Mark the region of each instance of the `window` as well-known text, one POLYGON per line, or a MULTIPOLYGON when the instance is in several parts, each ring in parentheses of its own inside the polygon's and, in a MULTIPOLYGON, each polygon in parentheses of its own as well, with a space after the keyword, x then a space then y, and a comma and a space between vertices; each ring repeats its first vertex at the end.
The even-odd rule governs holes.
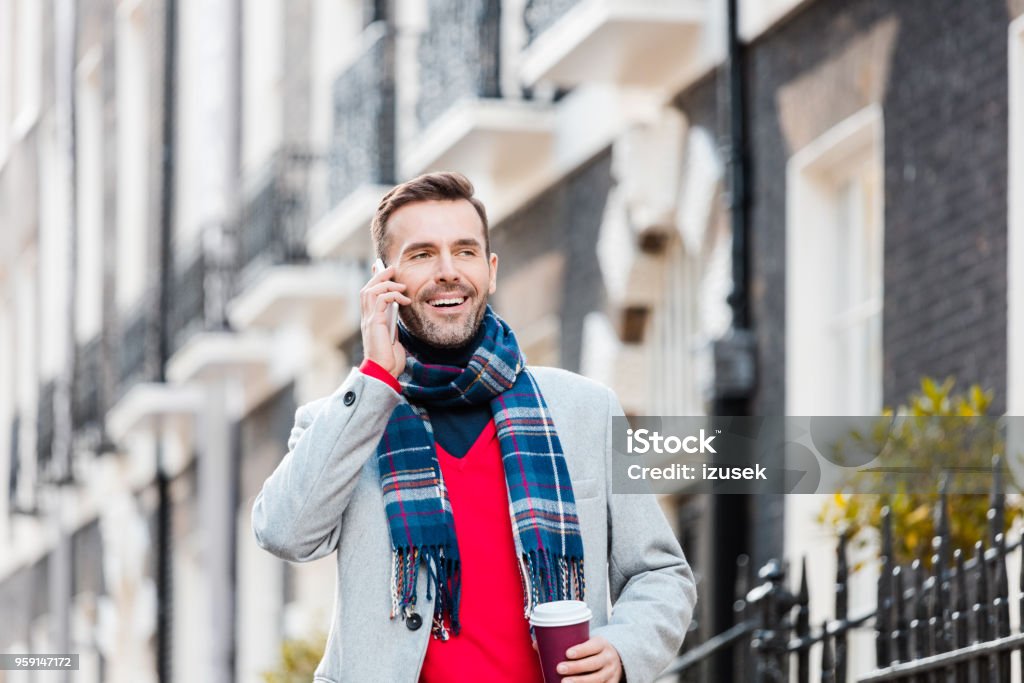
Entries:
MULTIPOLYGON (((882 379, 883 188, 882 117, 879 107, 872 106, 839 123, 791 158, 787 167, 786 244, 786 402, 786 415, 871 415, 880 412, 882 379)), ((830 532, 813 521, 827 495, 785 495, 785 557, 807 555, 834 558, 835 541, 830 532)), ((825 601, 817 599, 833 591, 835 561, 827 559, 808 576, 813 623, 826 619, 825 601)), ((849 660, 856 675, 868 665, 873 644, 869 633, 850 633, 849 660)), ((871 582, 878 572, 870 563, 851 586, 852 600, 869 599, 871 582)))
POLYGON ((731 234, 727 214, 723 209, 720 191, 723 169, 712 133, 704 128, 694 127, 687 135, 682 188, 676 219, 679 234, 673 234, 666 247, 665 266, 662 270, 661 298, 652 313, 651 328, 652 358, 650 382, 650 414, 673 415, 702 415, 706 413, 705 404, 712 394, 714 378, 712 342, 727 333, 732 315, 726 300, 732 287, 731 262, 731 234))
MULTIPOLYGON (((1010 98, 1009 107, 1009 141, 1010 147, 1009 170, 1008 283, 1008 345, 1007 412, 1011 415, 1024 415, 1024 199, 1019 191, 1013 191, 1024 183, 1024 15, 1010 24, 1009 37, 1010 44, 1009 55, 1010 98)), ((1024 434, 1017 434, 1017 439, 1024 439, 1024 434)))
POLYGON ((880 110, 873 106, 840 123, 792 158, 787 169, 786 302, 786 413, 793 415, 874 415, 882 408, 882 294, 883 272, 882 127, 880 110))

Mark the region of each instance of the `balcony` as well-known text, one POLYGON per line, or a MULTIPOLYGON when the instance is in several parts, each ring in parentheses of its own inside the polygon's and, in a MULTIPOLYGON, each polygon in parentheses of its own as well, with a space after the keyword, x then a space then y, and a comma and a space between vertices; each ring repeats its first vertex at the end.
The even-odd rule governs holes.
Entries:
MULTIPOLYGON (((305 244, 308 215, 306 199, 313 156, 282 151, 261 181, 243 213, 238 239, 240 265, 232 291, 234 295, 226 305, 226 319, 236 331, 271 330, 293 323, 313 327, 330 324, 330 317, 351 294, 350 282, 334 263, 310 263, 305 244)), ((349 180, 337 179, 338 187, 351 186, 349 180)))
POLYGON ((310 254, 319 259, 346 256, 363 258, 371 252, 369 224, 380 198, 395 181, 395 37, 384 22, 374 22, 366 28, 362 36, 363 46, 357 58, 340 73, 333 86, 333 129, 327 176, 330 210, 311 228, 307 241, 310 254))
POLYGON ((76 347, 75 376, 72 397, 72 415, 73 425, 76 432, 86 430, 95 432, 102 429, 103 408, 102 403, 102 389, 104 382, 103 373, 101 336, 98 335, 86 343, 76 347))
MULTIPOLYGON (((265 268, 280 265, 308 262, 305 244, 306 225, 308 221, 306 195, 309 171, 314 158, 307 150, 285 148, 278 151, 265 166, 250 182, 236 227, 235 243, 238 286, 243 287, 258 277, 265 268)), ((214 245, 207 239, 208 252, 214 245)))
POLYGON ((37 460, 37 472, 41 474, 48 472, 52 457, 53 445, 55 433, 54 397, 55 391, 55 382, 51 380, 40 387, 38 396, 36 420, 37 428, 36 446, 37 460))
POLYGON ((706 0, 528 0, 525 12, 529 43, 523 56, 520 73, 524 82, 529 85, 544 83, 570 88, 587 83, 604 83, 659 92, 668 95, 675 93, 696 73, 702 40, 706 39, 703 29, 708 4, 706 0))
MULTIPOLYGON (((154 426, 156 418, 190 416, 198 410, 198 397, 193 392, 162 383, 154 382, 151 369, 147 368, 147 358, 156 356, 155 329, 156 304, 147 296, 136 308, 123 317, 116 354, 118 383, 113 399, 114 403, 105 414, 104 425, 106 435, 116 444, 121 443, 130 432, 154 426)), ((187 278, 194 276, 203 278, 203 266, 194 259, 183 259, 187 264, 176 278, 174 286, 179 289, 172 293, 169 330, 170 339, 175 347, 180 348, 192 336, 203 328, 204 297, 200 287, 186 287, 187 278)), ((89 394, 89 388, 79 385, 76 389, 76 397, 80 391, 83 401, 89 394)), ((80 361, 79 369, 86 377, 85 364, 80 361)))
POLYGON ((117 349, 117 387, 114 398, 119 398, 135 383, 145 378, 147 350, 151 345, 148 336, 152 317, 156 312, 156 306, 145 300, 122 319, 117 349))
POLYGON ((474 180, 481 198, 500 214, 499 198, 521 197, 539 188, 520 187, 523 179, 537 177, 549 163, 554 144, 555 117, 550 105, 522 100, 519 92, 503 92, 499 56, 502 52, 500 3, 495 0, 430 0, 428 22, 419 44, 418 57, 419 91, 415 109, 415 125, 420 132, 402 153, 399 165, 401 176, 408 177, 434 170, 454 169, 464 172, 474 180))
POLYGON ((204 331, 226 329, 224 307, 232 276, 230 267, 215 249, 214 228, 203 230, 202 238, 188 250, 174 249, 173 254, 173 271, 166 332, 168 338, 170 355, 176 354, 195 334, 204 331))

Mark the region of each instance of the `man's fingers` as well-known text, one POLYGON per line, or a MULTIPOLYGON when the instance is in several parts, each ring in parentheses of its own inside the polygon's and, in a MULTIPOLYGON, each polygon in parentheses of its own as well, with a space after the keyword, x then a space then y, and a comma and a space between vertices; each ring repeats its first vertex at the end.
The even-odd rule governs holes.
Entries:
POLYGON ((566 653, 566 658, 572 660, 590 656, 598 653, 608 645, 607 641, 599 636, 595 636, 582 643, 573 646, 568 649, 566 653))
POLYGON ((611 660, 607 653, 603 652, 580 659, 560 663, 557 668, 559 674, 566 676, 572 675, 574 680, 578 679, 578 675, 587 674, 598 672, 607 666, 611 666, 611 660))
POLYGON ((608 683, 611 679, 611 671, 600 671, 588 674, 574 675, 570 678, 563 678, 561 683, 608 683))
POLYGON ((388 291, 377 296, 376 301, 376 312, 384 312, 388 304, 392 302, 397 302, 401 305, 407 305, 411 303, 411 299, 400 292, 394 291, 388 291))

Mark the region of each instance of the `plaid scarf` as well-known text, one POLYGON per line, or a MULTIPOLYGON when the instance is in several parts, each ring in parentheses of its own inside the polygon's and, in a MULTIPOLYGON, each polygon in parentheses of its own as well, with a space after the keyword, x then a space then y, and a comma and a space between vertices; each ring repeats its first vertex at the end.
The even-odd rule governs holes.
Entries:
POLYGON ((583 546, 570 479, 556 430, 546 405, 509 326, 488 307, 483 322, 485 333, 482 341, 465 368, 424 364, 409 354, 405 371, 398 379, 409 402, 396 406, 377 448, 377 461, 392 543, 391 616, 409 617, 417 600, 418 566, 423 562, 427 571, 427 600, 434 600, 432 635, 443 640, 459 632, 460 564, 453 514, 438 461, 428 409, 488 402, 494 417, 508 492, 510 516, 524 591, 524 614, 529 615, 535 604, 562 599, 584 600, 583 546))

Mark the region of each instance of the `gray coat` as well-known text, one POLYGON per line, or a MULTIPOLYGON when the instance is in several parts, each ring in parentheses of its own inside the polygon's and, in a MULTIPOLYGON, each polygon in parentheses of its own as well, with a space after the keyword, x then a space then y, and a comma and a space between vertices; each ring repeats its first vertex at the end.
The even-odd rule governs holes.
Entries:
MULTIPOLYGON (((333 619, 327 647, 313 680, 322 683, 417 683, 430 634, 430 603, 423 607, 423 627, 411 631, 401 618, 390 619, 390 540, 374 453, 394 406, 405 400, 384 383, 354 369, 333 395, 299 407, 288 444, 289 451, 255 499, 251 518, 258 545, 279 557, 294 562, 312 561, 337 550, 337 581, 333 619)), ((611 416, 623 414, 612 391, 579 375, 553 368, 536 367, 532 370, 556 425, 573 485, 585 551, 586 601, 593 613, 591 634, 604 636, 619 651, 628 683, 651 682, 671 661, 683 641, 697 599, 693 574, 653 495, 610 494, 611 416)), ((426 578, 421 566, 420 587, 426 578)))

